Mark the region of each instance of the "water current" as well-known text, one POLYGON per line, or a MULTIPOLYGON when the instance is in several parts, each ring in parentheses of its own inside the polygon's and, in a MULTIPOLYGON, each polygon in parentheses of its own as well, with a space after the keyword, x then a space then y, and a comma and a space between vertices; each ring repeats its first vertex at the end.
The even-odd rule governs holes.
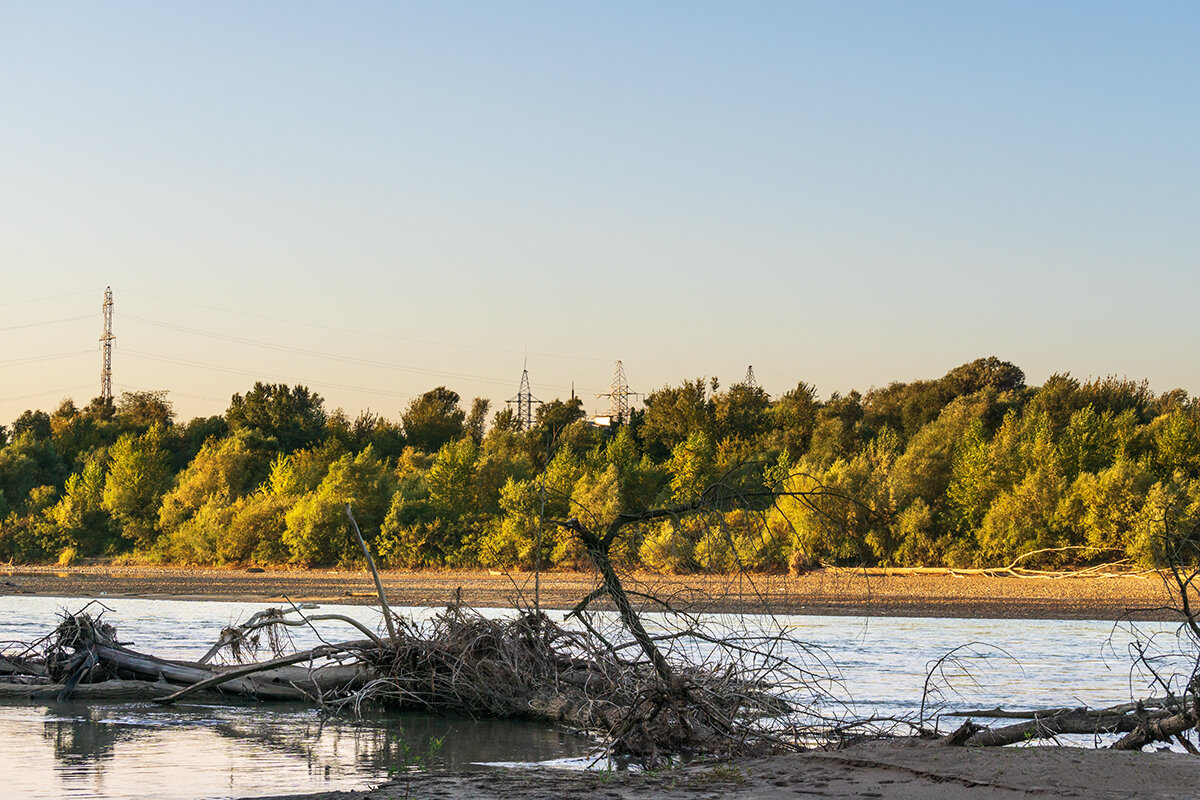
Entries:
MULTIPOLYGON (((167 709, 144 703, 51 703, 0 703, 0 795, 10 798, 114 800, 152 796, 172 800, 248 797, 275 793, 359 789, 383 782, 398 765, 420 763, 436 769, 466 770, 482 764, 554 762, 561 765, 585 766, 592 743, 570 731, 525 723, 436 717, 420 714, 369 714, 360 719, 329 719, 302 705, 185 703, 167 709)), ((1172 651, 1174 626, 1152 623, 1131 627, 1098 621, 997 620, 788 616, 777 619, 791 636, 813 647, 788 654, 813 666, 837 671, 829 712, 843 716, 914 716, 920 707, 930 665, 955 648, 963 648, 930 682, 937 709, 1076 705, 1107 706, 1147 694, 1147 676, 1131 667, 1130 647, 1135 638, 1157 632, 1160 651, 1172 651)), ((227 626, 244 620, 264 605, 234 602, 110 599, 104 616, 133 648, 168 658, 197 659, 227 626)), ((29 642, 51 631, 61 610, 79 610, 89 601, 76 598, 0 597, 0 640, 29 642)), ((320 612, 348 614, 374 627, 380 614, 369 607, 324 605, 320 612)), ((746 616, 718 620, 736 631, 770 627, 764 619, 746 616)), ((293 628, 297 648, 319 644, 313 633, 293 628)), ((329 640, 358 638, 355 631, 324 630, 329 640)), ((400 609, 419 618, 433 613, 427 609, 400 609)))

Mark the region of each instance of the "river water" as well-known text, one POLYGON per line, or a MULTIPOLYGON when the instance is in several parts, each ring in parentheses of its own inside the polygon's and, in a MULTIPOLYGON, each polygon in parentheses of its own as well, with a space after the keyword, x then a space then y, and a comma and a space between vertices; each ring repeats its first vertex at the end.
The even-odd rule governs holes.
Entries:
MULTIPOLYGON (((41 704, 0 704, 0 796, 11 798, 179 799, 247 797, 272 793, 358 789, 378 784, 403 764, 451 770, 471 769, 480 764, 550 762, 573 766, 587 765, 591 742, 569 731, 525 723, 433 717, 421 714, 375 714, 357 720, 329 719, 304 706, 190 703, 163 708, 143 703, 41 704)), ((770 623, 758 617, 717 618, 716 623, 734 630, 755 630, 778 624, 808 646, 788 654, 817 670, 829 671, 832 698, 821 712, 838 717, 916 717, 932 664, 955 648, 962 648, 930 679, 925 712, 982 707, 1106 706, 1149 694, 1148 676, 1131 667, 1130 646, 1151 636, 1163 672, 1186 668, 1173 658, 1175 626, 1145 622, 1136 629, 1110 622, 787 616, 770 623)), ((232 602, 110 599, 104 617, 133 648, 165 657, 196 660, 216 640, 222 627, 243 621, 264 605, 232 602)), ((89 601, 76 598, 0 597, 0 640, 29 642, 53 630, 61 610, 78 611, 89 601)), ((377 628, 381 615, 370 607, 323 605, 319 613, 343 613, 377 628)), ((359 638, 353 628, 340 631, 326 623, 321 632, 331 641, 359 638)), ((312 632, 293 628, 297 648, 319 644, 312 632)), ((420 619, 431 614, 429 609, 399 609, 420 619)))

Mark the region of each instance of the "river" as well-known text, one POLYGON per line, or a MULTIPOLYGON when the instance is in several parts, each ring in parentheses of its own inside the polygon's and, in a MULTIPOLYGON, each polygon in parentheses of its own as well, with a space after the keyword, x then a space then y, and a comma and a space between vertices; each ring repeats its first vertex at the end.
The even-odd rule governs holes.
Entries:
MULTIPOLYGON (((274 793, 369 788, 403 764, 453 770, 471 769, 478 764, 552 762, 572 766, 587 765, 590 741, 571 732, 525 723, 433 717, 421 714, 374 714, 359 720, 329 719, 304 706, 192 703, 163 708, 143 703, 37 704, 0 704, 0 775, 4 776, 3 796, 11 798, 83 798, 109 800, 150 796, 173 799, 246 797, 274 793)), ((1137 629, 1102 621, 1009 620, 787 616, 775 621, 810 647, 789 654, 819 669, 835 670, 831 701, 821 711, 836 716, 914 716, 920 707, 930 665, 958 646, 960 656, 936 672, 927 709, 1061 705, 1106 706, 1147 694, 1147 676, 1131 668, 1130 645, 1151 635, 1169 672, 1174 625, 1141 622, 1137 629)), ((122 641, 143 652, 191 660, 203 654, 225 626, 243 621, 264 605, 236 602, 106 599, 105 619, 116 625, 122 641)), ((61 610, 77 611, 89 602, 83 598, 0 597, 0 640, 29 642, 51 631, 61 610)), ((346 614, 376 627, 381 615, 370 607, 323 605, 320 611, 346 614)), ((716 620, 737 631, 765 627, 764 619, 742 616, 716 620)), ((313 632, 293 628, 298 648, 318 644, 313 632)), ((329 640, 357 638, 355 631, 322 628, 329 640)), ((398 609, 421 619, 432 613, 429 609, 398 609)), ((668 622, 650 619, 650 626, 662 628, 668 622)))

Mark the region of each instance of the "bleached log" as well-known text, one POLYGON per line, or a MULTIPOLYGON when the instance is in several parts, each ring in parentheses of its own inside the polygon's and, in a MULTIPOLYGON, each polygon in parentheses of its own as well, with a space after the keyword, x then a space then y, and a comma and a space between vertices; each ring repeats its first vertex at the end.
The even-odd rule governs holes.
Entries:
MULTIPOLYGON (((101 663, 145 680, 160 680, 175 684, 192 685, 209 679, 220 673, 215 670, 192 663, 166 660, 118 647, 95 644, 96 655, 101 663)), ((249 678, 234 678, 224 683, 220 691, 266 699, 306 699, 309 694, 291 685, 278 685, 249 678)))
POLYGON ((325 645, 288 656, 257 663, 226 669, 199 679, 183 689, 155 701, 160 704, 168 704, 198 691, 226 686, 240 687, 248 682, 253 688, 251 692, 264 697, 264 690, 289 690, 297 693, 301 697, 308 697, 320 691, 321 683, 317 675, 319 669, 314 669, 302 676, 296 676, 304 683, 310 684, 311 692, 290 681, 283 674, 272 674, 276 669, 307 661, 315 661, 352 650, 362 650, 369 642, 352 642, 338 645, 325 645))

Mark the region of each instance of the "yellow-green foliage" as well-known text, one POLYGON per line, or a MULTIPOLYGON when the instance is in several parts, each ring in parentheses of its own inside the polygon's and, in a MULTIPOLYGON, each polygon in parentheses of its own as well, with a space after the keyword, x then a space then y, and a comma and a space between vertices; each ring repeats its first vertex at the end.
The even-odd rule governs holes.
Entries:
POLYGON ((218 558, 223 562, 241 563, 246 562, 269 563, 287 560, 289 552, 283 541, 287 514, 297 500, 296 496, 259 493, 238 501, 233 508, 233 515, 218 540, 218 558))
POLYGON ((713 501, 672 519, 624 526, 609 552, 620 564, 665 570, 780 570, 788 563, 1001 565, 1038 547, 1060 550, 1039 556, 1042 564, 1124 555, 1146 565, 1162 565, 1180 536, 1191 536, 1200 515, 1200 404, 1180 389, 1156 396, 1143 384, 1111 378, 1082 383, 1066 374, 1053 375, 1040 387, 1026 387, 1021 369, 993 357, 966 363, 942 376, 820 399, 807 383, 775 400, 753 386, 700 378, 652 392, 627 424, 606 430, 582 420, 579 401, 547 403, 530 431, 506 411, 486 430, 482 400, 475 402, 468 426, 456 394, 443 387, 426 394, 405 413, 407 443, 397 427, 367 413, 352 424, 344 414, 325 415, 320 398, 303 388, 260 386, 232 402, 226 415, 177 424, 158 394, 79 408, 67 401, 52 415, 29 409, 0 434, 0 559, 51 560, 70 547, 80 556, 137 551, 140 558, 212 563, 285 560, 312 565, 356 561, 360 555, 344 514, 350 502, 368 540, 387 564, 413 566, 588 567, 581 544, 552 521, 575 517, 599 534, 619 515, 713 501))
POLYGON ((702 569, 712 572, 724 573, 736 571, 769 572, 785 572, 794 546, 790 529, 784 526, 770 525, 765 515, 744 510, 737 510, 728 513, 707 515, 705 519, 708 523, 693 550, 693 558, 702 569))
POLYGON ((345 507, 350 504, 363 536, 372 543, 378 536, 394 492, 395 482, 390 472, 368 447, 356 456, 344 455, 331 465, 328 473, 317 489, 302 495, 286 514, 286 528, 282 537, 283 544, 289 549, 291 562, 309 565, 324 565, 355 562, 361 558, 361 549, 352 531, 345 507))
POLYGON ((192 515, 159 541, 158 546, 171 562, 192 565, 224 563, 218 545, 234 514, 234 509, 221 496, 213 496, 192 515))
POLYGON ((644 534, 638 554, 643 565, 654 571, 666 574, 681 574, 696 571, 698 566, 695 556, 696 543, 703 534, 706 527, 701 519, 695 518, 685 518, 681 520, 667 518, 644 526, 644 534))
POLYGON ((254 490, 261 477, 263 456, 249 447, 245 435, 236 435, 222 440, 210 439, 192 461, 176 479, 174 487, 163 497, 158 516, 158 526, 163 533, 171 533, 214 497, 220 497, 227 504, 254 490))
POLYGON ((555 530, 539 530, 540 486, 529 480, 514 480, 510 478, 500 492, 500 506, 504 513, 500 518, 491 522, 479 542, 479 557, 482 565, 492 567, 513 567, 530 570, 534 565, 539 534, 544 542, 540 563, 547 566, 550 562, 549 555, 553 549, 555 530))
MULTIPOLYGON (((576 482, 571 493, 571 513, 597 535, 602 535, 609 525, 615 520, 621 509, 621 500, 616 466, 609 465, 602 474, 583 473, 576 482)), ((560 533, 552 554, 553 564, 572 569, 585 569, 592 566, 582 544, 575 536, 560 533)), ((610 554, 620 563, 627 561, 628 536, 618 540, 610 554)))
POLYGON ((167 454, 162 445, 164 432, 161 426, 156 425, 141 436, 130 433, 120 437, 110 449, 108 474, 104 484, 103 506, 121 525, 125 536, 144 547, 150 547, 157 536, 156 523, 161 498, 168 488, 171 478, 167 454))

